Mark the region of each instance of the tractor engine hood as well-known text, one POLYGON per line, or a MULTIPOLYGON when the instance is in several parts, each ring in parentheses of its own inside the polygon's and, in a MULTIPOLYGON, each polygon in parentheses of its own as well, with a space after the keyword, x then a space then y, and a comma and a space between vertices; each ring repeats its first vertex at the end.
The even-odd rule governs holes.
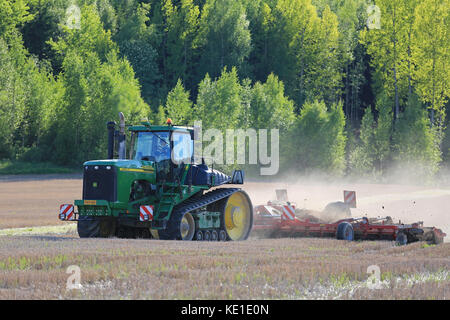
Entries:
POLYGON ((88 161, 83 164, 83 200, 106 200, 110 202, 125 202, 129 201, 130 189, 133 183, 138 180, 142 181, 146 181, 151 184, 156 184, 156 175, 154 165, 150 160, 145 162, 134 160, 111 159, 107 160, 98 160, 88 161))
POLYGON ((106 168, 110 167, 110 168, 114 167, 120 172, 126 172, 149 173, 154 173, 155 169, 154 162, 150 161, 127 160, 119 159, 110 159, 108 160, 94 160, 85 162, 83 165, 86 170, 86 167, 99 167, 101 166, 106 168))

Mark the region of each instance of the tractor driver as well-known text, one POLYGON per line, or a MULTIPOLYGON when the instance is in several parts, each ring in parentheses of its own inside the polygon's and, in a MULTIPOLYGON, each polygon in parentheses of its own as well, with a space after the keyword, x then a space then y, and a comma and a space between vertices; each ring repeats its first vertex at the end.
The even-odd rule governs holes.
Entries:
POLYGON ((153 154, 156 160, 156 161, 160 162, 161 161, 170 159, 171 156, 170 151, 170 147, 169 142, 158 136, 154 136, 155 142, 153 145, 154 146, 153 150, 153 154))

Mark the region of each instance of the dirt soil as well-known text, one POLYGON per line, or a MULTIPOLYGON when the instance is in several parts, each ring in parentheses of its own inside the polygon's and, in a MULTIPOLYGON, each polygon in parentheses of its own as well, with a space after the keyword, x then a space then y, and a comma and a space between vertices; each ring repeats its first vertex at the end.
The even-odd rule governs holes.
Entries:
MULTIPOLYGON (((31 235, 0 235, 0 299, 241 299, 449 299, 450 285, 450 243, 431 247, 420 242, 397 248, 393 241, 361 241, 349 242, 330 239, 290 239, 251 239, 240 242, 194 242, 118 239, 80 239, 73 228, 64 234, 46 233, 31 235), (81 272, 81 288, 67 290, 68 269, 78 265, 81 272), (369 266, 379 266, 382 279, 376 291, 367 286, 369 266)), ((297 202, 297 207, 322 210, 328 202, 342 200, 342 189, 357 191, 358 209, 353 209, 353 215, 387 215, 407 221, 424 220, 425 224, 438 226, 450 234, 449 217, 450 190, 398 185, 356 185, 305 183, 289 184, 249 182, 244 187, 255 204, 262 204, 275 197, 275 188, 286 188, 291 200, 297 202)), ((80 175, 49 175, 43 176, 0 177, 0 229, 62 224, 57 217, 60 203, 69 203, 81 197, 82 183, 80 175)))
POLYGON ((82 182, 81 175, 77 174, 56 174, 54 175, 35 175, 13 176, 0 176, 0 229, 21 227, 64 224, 57 217, 60 204, 67 203, 73 203, 73 200, 80 199, 82 191, 82 182))

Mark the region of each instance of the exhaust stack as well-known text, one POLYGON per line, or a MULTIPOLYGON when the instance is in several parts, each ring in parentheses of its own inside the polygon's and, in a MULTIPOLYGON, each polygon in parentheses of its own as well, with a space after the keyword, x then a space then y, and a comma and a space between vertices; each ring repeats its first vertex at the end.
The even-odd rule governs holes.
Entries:
POLYGON ((120 123, 119 124, 119 133, 118 137, 119 151, 118 150, 119 155, 119 159, 125 159, 126 157, 126 145, 125 126, 125 120, 124 116, 122 112, 119 112, 120 123))
POLYGON ((115 132, 116 122, 112 121, 111 121, 107 123, 108 137, 108 159, 112 159, 114 158, 114 154, 115 136, 115 132))

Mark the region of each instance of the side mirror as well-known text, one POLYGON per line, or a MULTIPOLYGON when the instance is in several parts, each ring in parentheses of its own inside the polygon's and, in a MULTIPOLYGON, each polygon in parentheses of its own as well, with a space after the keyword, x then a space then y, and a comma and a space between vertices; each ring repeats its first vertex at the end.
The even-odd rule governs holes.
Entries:
POLYGON ((243 184, 244 182, 244 171, 242 170, 234 170, 232 174, 231 184, 243 184))

